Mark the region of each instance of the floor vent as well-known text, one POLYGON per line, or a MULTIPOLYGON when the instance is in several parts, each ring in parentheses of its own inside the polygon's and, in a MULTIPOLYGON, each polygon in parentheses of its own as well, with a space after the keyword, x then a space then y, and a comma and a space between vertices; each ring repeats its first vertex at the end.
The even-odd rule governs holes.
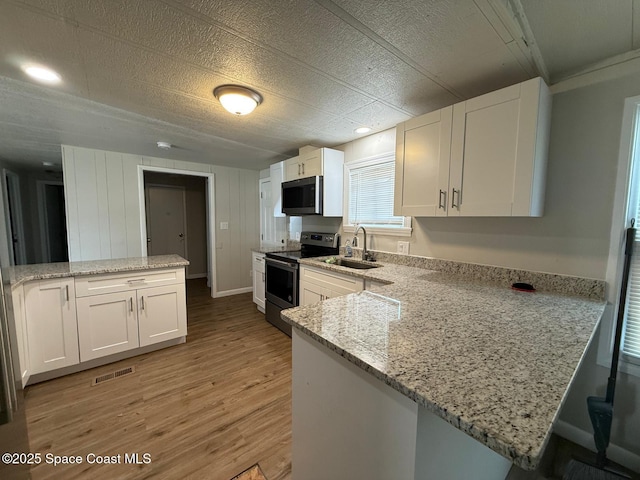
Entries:
POLYGON ((135 367, 131 366, 133 367, 128 367, 96 377, 92 381, 92 386, 98 385, 107 381, 112 380, 128 375, 135 373, 135 367))

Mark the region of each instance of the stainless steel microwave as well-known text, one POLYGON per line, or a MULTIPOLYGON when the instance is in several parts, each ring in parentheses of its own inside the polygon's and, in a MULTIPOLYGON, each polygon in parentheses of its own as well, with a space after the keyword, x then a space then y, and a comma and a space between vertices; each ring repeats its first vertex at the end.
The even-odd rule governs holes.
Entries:
POLYGON ((323 195, 322 196, 323 186, 323 176, 314 176, 285 182, 282 183, 282 212, 288 215, 296 216, 305 215, 322 215, 323 195))

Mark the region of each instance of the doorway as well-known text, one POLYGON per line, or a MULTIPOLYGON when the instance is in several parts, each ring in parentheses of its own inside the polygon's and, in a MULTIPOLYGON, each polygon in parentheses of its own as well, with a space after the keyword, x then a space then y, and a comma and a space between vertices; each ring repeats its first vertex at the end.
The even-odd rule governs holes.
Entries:
POLYGON ((215 280, 212 275, 214 271, 209 237, 213 238, 209 230, 213 223, 210 218, 210 212, 214 209, 209 199, 213 194, 213 189, 209 187, 214 178, 211 174, 199 175, 191 175, 186 172, 157 168, 143 167, 141 171, 143 186, 144 211, 143 226, 145 234, 146 255, 178 254, 191 262, 186 268, 186 279, 206 278, 213 297, 215 280))
POLYGON ((145 175, 145 188, 147 235, 147 255, 154 255, 177 254, 188 259, 185 236, 187 231, 186 198, 186 188, 182 186, 147 183, 145 175))
POLYGON ((24 229, 21 194, 20 187, 20 177, 15 173, 6 169, 3 171, 6 190, 6 197, 5 202, 8 212, 8 223, 9 251, 11 265, 22 265, 27 263, 24 229))
POLYGON ((39 214, 42 260, 44 263, 59 262, 68 262, 68 247, 66 227, 66 218, 64 194, 64 186, 62 182, 54 181, 41 181, 37 181, 38 210, 39 214))

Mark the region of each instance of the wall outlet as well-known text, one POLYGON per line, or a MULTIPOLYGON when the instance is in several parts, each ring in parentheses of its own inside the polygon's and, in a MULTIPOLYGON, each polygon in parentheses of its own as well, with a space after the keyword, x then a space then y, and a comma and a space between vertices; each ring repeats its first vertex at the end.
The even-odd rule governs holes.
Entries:
POLYGON ((220 230, 228 230, 229 226, 229 223, 227 222, 220 222, 220 230))
POLYGON ((407 255, 409 254, 409 247, 410 243, 405 241, 398 241, 397 244, 397 253, 407 255))
POLYGON ((294 240, 296 241, 300 241, 301 235, 301 231, 300 233, 299 231, 294 233, 294 240))

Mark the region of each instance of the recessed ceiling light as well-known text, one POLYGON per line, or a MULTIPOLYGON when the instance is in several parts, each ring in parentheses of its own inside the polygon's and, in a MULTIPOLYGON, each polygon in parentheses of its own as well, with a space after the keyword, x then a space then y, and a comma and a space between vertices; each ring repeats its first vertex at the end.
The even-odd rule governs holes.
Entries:
POLYGON ((366 127, 360 127, 356 129, 355 128, 355 133, 360 134, 368 133, 371 129, 372 128, 366 127))
POLYGON ((61 77, 58 73, 51 69, 45 67, 34 65, 26 65, 22 67, 22 68, 25 73, 35 80, 43 83, 52 84, 56 84, 61 82, 61 77))
POLYGON ((172 146, 169 142, 159 141, 157 143, 157 147, 164 150, 168 150, 172 148, 172 146))
POLYGON ((246 87, 235 85, 222 85, 217 87, 213 90, 213 94, 227 111, 236 115, 246 115, 252 112, 256 107, 262 103, 263 97, 257 92, 246 87))
POLYGON ((44 161, 43 160, 42 165, 46 167, 51 167, 55 165, 53 162, 44 161))

